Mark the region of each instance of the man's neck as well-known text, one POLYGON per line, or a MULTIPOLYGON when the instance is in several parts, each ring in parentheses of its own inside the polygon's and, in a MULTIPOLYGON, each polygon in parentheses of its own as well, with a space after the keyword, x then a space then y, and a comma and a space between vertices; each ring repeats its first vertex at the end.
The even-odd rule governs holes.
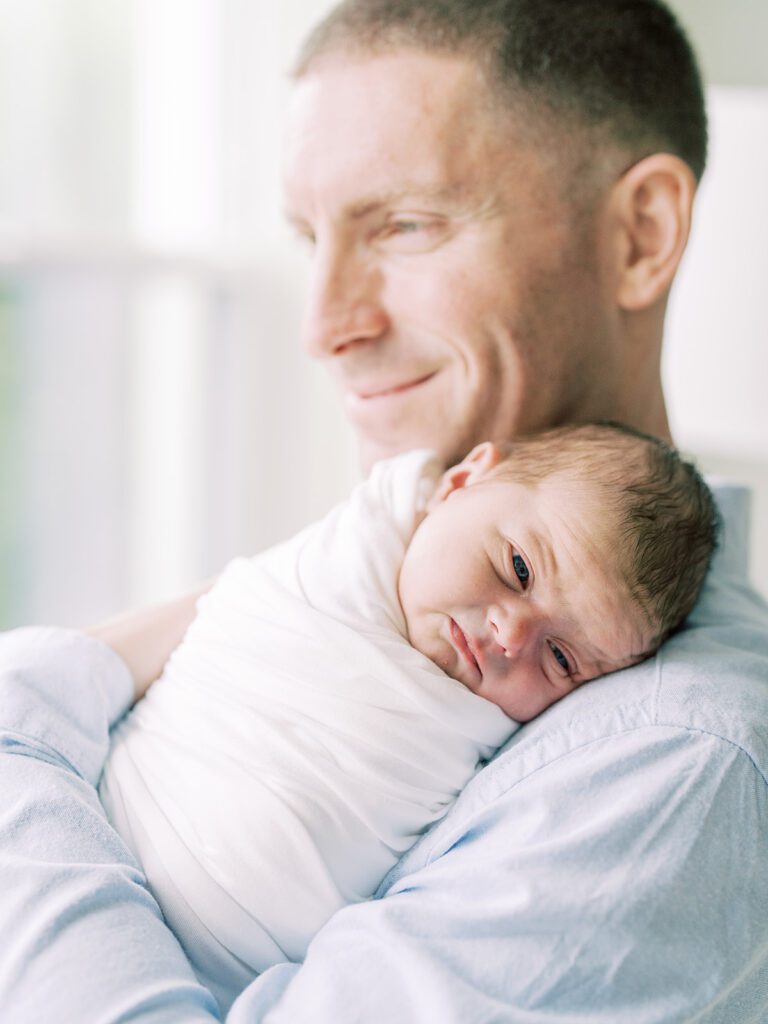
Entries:
POLYGON ((621 419, 638 429, 673 444, 661 378, 661 348, 666 307, 665 302, 640 314, 635 314, 627 324, 627 333, 624 340, 626 357, 624 364, 624 390, 621 419))
POLYGON ((631 405, 626 418, 626 422, 640 430, 660 438, 668 443, 673 444, 661 382, 658 380, 653 388, 644 388, 638 387, 636 400, 631 405))

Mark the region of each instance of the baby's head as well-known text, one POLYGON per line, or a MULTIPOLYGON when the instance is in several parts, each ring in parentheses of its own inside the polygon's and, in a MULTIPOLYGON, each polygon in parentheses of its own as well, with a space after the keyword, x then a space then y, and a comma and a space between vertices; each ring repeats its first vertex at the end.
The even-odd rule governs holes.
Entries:
POLYGON ((680 625, 696 602, 717 540, 718 518, 711 494, 696 470, 664 443, 615 423, 558 429, 499 447, 489 442, 476 447, 464 461, 444 473, 406 552, 399 579, 399 593, 411 644, 471 690, 499 705, 510 717, 525 722, 588 679, 643 661, 680 625))

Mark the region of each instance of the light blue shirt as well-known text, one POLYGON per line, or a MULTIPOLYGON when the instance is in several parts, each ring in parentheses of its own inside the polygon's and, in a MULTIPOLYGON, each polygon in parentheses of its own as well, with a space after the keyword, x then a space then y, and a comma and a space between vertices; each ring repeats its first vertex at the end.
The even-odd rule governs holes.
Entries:
MULTIPOLYGON (((555 1024, 766 1024, 768 1004, 768 607, 746 583, 746 495, 723 488, 716 492, 727 523, 726 537, 690 624, 652 660, 580 688, 522 729, 468 786, 450 812, 396 865, 373 900, 337 912, 311 943, 305 963, 273 967, 243 992, 228 1014, 228 1024, 338 1024, 396 1022, 555 1024)), ((213 997, 199 984, 143 883, 143 875, 103 816, 94 788, 106 753, 109 727, 128 706, 132 685, 123 662, 99 643, 67 630, 19 630, 0 637, 0 1017, 4 1024, 209 1021, 216 1018, 213 997)))

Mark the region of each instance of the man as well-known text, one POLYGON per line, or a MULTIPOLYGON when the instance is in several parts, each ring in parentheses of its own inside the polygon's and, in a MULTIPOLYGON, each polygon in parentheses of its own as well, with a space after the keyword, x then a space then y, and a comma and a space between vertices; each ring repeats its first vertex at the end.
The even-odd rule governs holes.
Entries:
MULTIPOLYGON (((348 0, 313 33, 299 59, 285 170, 288 216, 314 249, 314 284, 307 319, 307 347, 337 378, 366 463, 413 445, 432 445, 450 462, 481 439, 500 439, 544 426, 608 416, 669 436, 658 365, 667 295, 686 242, 695 187, 704 165, 706 135, 699 80, 689 49, 667 11, 653 0, 348 0)), ((768 870, 762 839, 768 823, 768 610, 745 582, 744 522, 737 493, 719 491, 726 536, 703 597, 687 628, 654 659, 578 690, 525 727, 470 784, 454 807, 392 871, 374 900, 341 910, 316 936, 304 964, 275 967, 249 986, 230 1012, 229 1021, 600 1022, 764 1022, 768 1011, 768 870)), ((0 965, 0 1001, 6 1020, 209 1020, 215 1009, 164 926, 130 859, 100 814, 94 790, 107 744, 107 725, 152 681, 193 612, 191 599, 93 631, 109 646, 71 633, 16 633, 0 639, 2 755, 0 759, 4 936, 0 965)))

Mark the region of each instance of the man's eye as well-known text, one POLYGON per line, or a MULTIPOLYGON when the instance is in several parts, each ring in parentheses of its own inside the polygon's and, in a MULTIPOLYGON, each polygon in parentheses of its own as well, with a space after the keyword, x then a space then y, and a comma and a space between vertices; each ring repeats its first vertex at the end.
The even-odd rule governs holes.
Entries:
POLYGON ((569 662, 567 658, 556 644, 551 641, 547 642, 560 668, 562 668, 566 673, 570 675, 571 671, 569 662))
POLYGON ((512 560, 513 569, 524 590, 529 582, 530 572, 522 556, 517 553, 513 553, 512 560))
POLYGON ((409 234, 416 233, 425 226, 420 222, 403 220, 391 222, 389 226, 391 231, 396 234, 409 234))
POLYGON ((387 220, 379 231, 379 241, 394 252, 410 253, 428 252, 443 242, 447 236, 447 224, 443 219, 434 217, 404 217, 387 220))
POLYGON ((431 222, 414 219, 395 219, 387 222, 384 229, 383 236, 384 240, 392 240, 395 245, 399 243, 417 245, 427 244, 432 234, 431 230, 433 226, 431 222))

